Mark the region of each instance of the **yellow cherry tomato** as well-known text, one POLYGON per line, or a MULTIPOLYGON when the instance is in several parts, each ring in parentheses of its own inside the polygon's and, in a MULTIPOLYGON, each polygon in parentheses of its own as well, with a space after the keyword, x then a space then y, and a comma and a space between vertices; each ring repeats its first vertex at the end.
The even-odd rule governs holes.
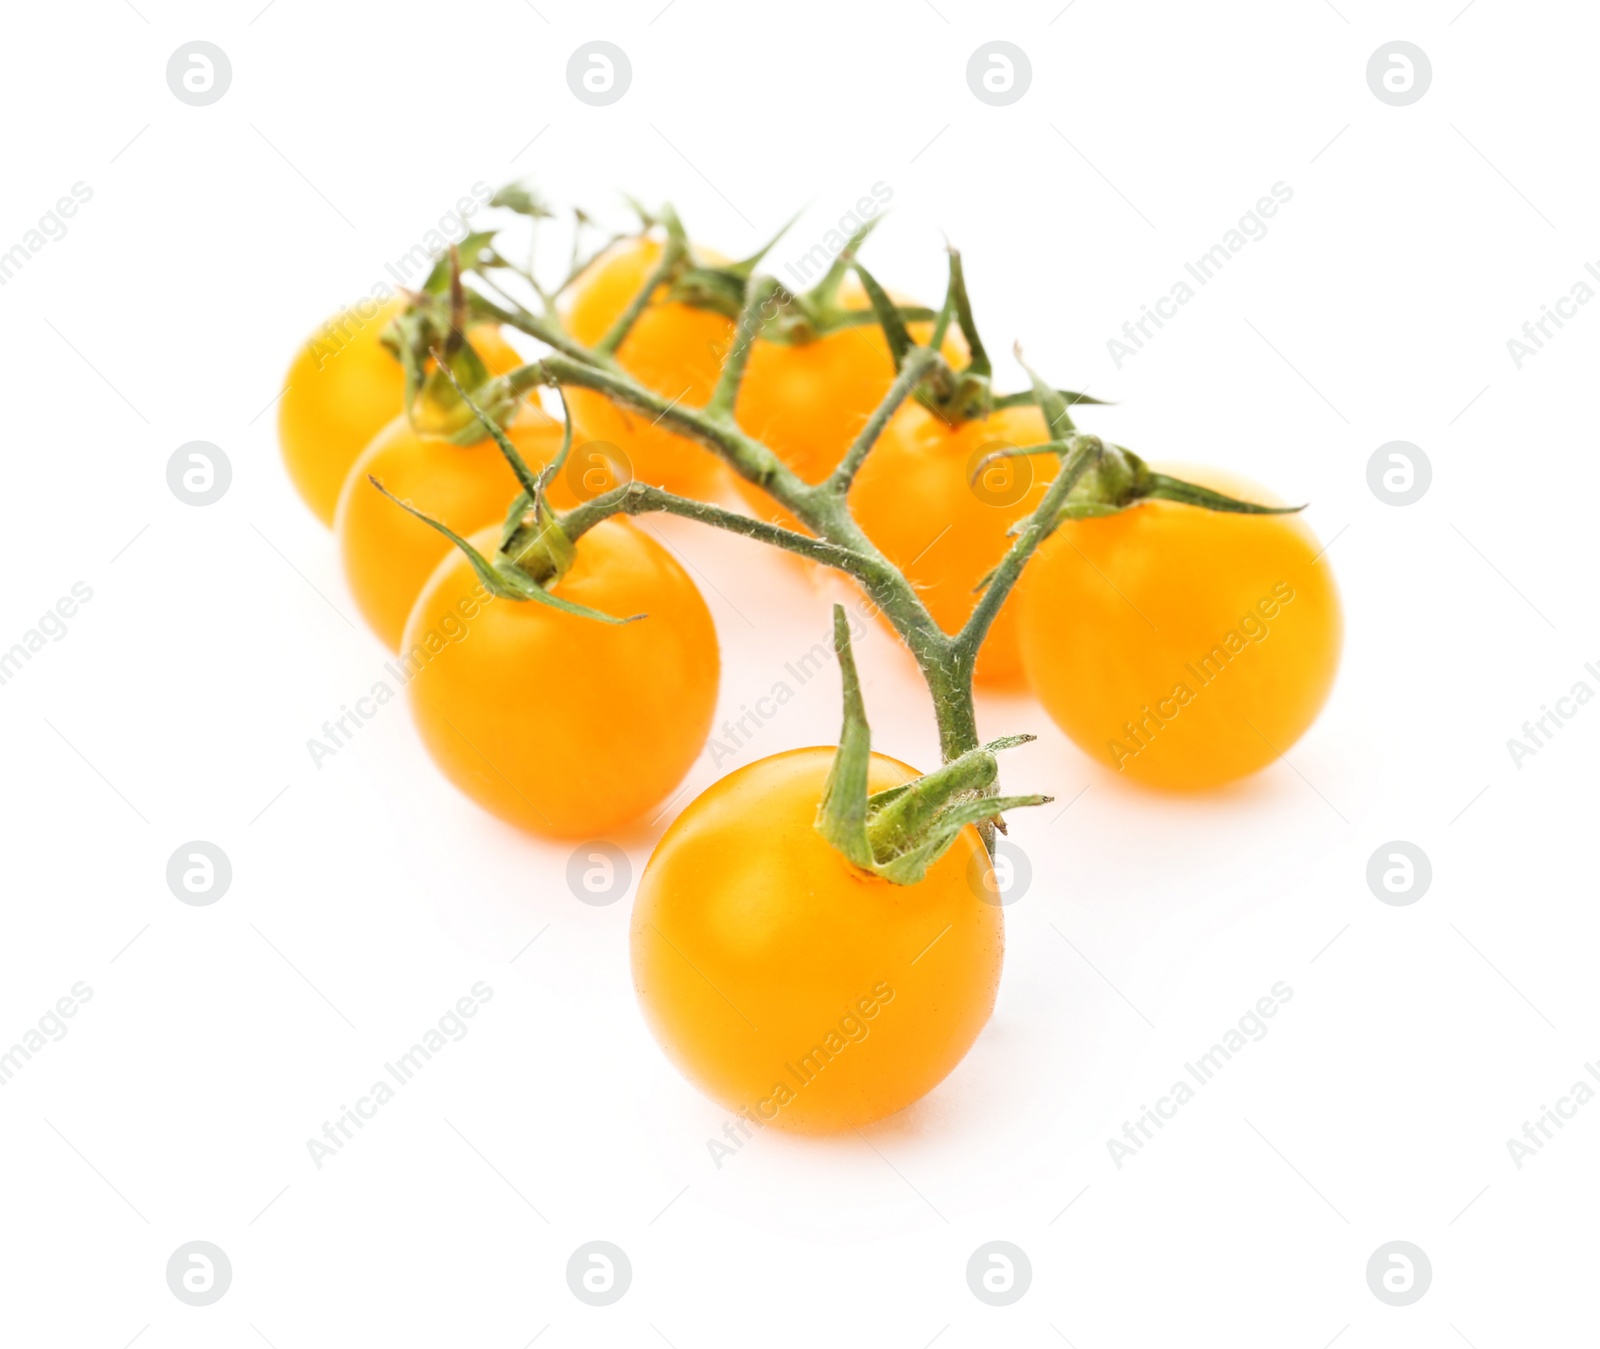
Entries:
MULTIPOLYGON (((897 374, 882 328, 873 322, 837 329, 808 342, 787 344, 758 340, 751 352, 736 404, 736 418, 742 429, 768 446, 805 481, 814 484, 824 479, 835 467, 887 393, 897 374)), ((738 477, 737 488, 757 516, 797 529, 799 524, 758 487, 738 477)), ((851 278, 840 288, 839 303, 846 309, 868 309, 865 291, 851 278)), ((954 366, 965 361, 965 345, 953 329, 940 350, 954 366)), ((916 323, 907 326, 913 339, 925 343, 931 335, 932 324, 916 323)), ((892 296, 896 303, 905 304, 903 297, 892 296)))
MULTIPOLYGON (((419 435, 402 414, 380 431, 353 466, 340 497, 334 525, 346 579, 363 617, 390 649, 398 651, 405 624, 420 591, 440 562, 455 549, 446 538, 378 492, 369 479, 375 476, 388 492, 466 535, 501 521, 521 487, 493 438, 466 447, 419 435)), ((563 425, 524 401, 507 434, 535 473, 558 454, 563 435, 563 425)), ((564 473, 550 483, 547 498, 559 509, 577 504, 564 473)))
MULTIPOLYGON (((1342 641, 1342 614, 1335 582, 1312 531, 1298 516, 1221 513, 1167 501, 1146 500, 1116 515, 1064 524, 1042 547, 1021 578, 1016 598, 1023 659, 1029 682, 1056 724, 1086 753, 1135 781, 1161 788, 1196 789, 1228 782, 1267 766, 1292 746, 1316 718, 1335 680, 1342 641)), ((1179 467, 1162 470, 1257 505, 1279 504, 1259 486, 1219 471, 1179 467)))
MULTIPOLYGON (((1000 908, 979 898, 991 873, 983 844, 970 826, 917 885, 897 886, 852 866, 813 827, 834 748, 792 750, 748 765, 714 784, 686 808, 661 839, 641 879, 631 930, 632 978, 647 1022, 669 1056, 694 1086, 752 1124, 817 1133, 859 1126, 901 1110, 931 1091, 961 1060, 991 1014, 1002 968, 1003 924, 1000 908)), ((873 755, 868 790, 877 791, 909 781, 915 772, 887 756, 873 755)))
MULTIPOLYGON (((712 310, 655 300, 642 312, 615 355, 620 365, 644 386, 686 408, 703 408, 716 386, 734 326, 730 319, 712 310)), ((726 468, 710 451, 634 410, 622 408, 595 391, 570 387, 566 392, 580 442, 599 442, 618 447, 626 458, 623 476, 685 495, 703 497, 714 494, 729 480, 726 468)), ((663 242, 648 235, 619 241, 588 266, 564 295, 563 319, 571 335, 589 347, 600 340, 647 282, 663 251, 663 242)))
MULTIPOLYGON (((703 747, 711 725, 719 679, 718 645, 711 616, 692 580, 664 547, 625 521, 611 519, 580 537, 572 569, 552 587, 552 593, 615 617, 648 616, 620 627, 565 613, 538 602, 489 597, 469 562, 460 552, 440 565, 420 595, 405 628, 400 656, 413 716, 424 744, 443 773, 470 798, 505 821, 542 836, 593 838, 633 820, 671 794, 703 747)), ((498 531, 484 530, 472 542, 488 555, 498 543, 498 531)))
MULTIPOLYGON (((1039 444, 1048 439, 1044 419, 1035 406, 1003 408, 953 427, 920 404, 908 403, 892 418, 855 479, 850 505, 865 532, 909 579, 941 628, 952 634, 960 630, 981 597, 974 587, 996 566, 1011 543, 1006 530, 1036 507, 1058 466, 1051 454, 997 460, 980 469, 987 456, 997 450, 1039 444)), ((994 620, 978 658, 973 676, 978 684, 996 688, 1019 687, 1023 680, 1015 607, 1009 596, 994 620)))
MULTIPOLYGON (((332 524, 339 493, 353 463, 374 436, 403 409, 404 375, 400 364, 378 340, 385 327, 405 309, 403 299, 367 301, 335 316, 302 346, 291 363, 279 403, 278 426, 281 449, 290 478, 307 505, 326 524, 332 524)), ((467 337, 493 374, 504 374, 523 362, 492 325, 470 329, 467 337)))

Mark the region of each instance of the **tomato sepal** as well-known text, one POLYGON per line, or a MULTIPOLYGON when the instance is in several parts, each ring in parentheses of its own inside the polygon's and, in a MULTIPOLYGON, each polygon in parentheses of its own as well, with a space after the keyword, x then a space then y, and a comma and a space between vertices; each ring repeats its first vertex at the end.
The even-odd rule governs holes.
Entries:
POLYGON ((1139 466, 1143 471, 1141 484, 1143 497, 1185 503, 1216 512, 1230 513, 1276 515, 1297 513, 1305 509, 1305 505, 1275 507, 1254 503, 1231 497, 1211 489, 1150 470, 1139 460, 1139 466))
POLYGON ((883 332, 896 369, 900 370, 913 343, 901 312, 874 276, 857 261, 853 267, 866 293, 873 312, 883 332))
MULTIPOLYGON (((1055 523, 1113 516, 1145 499, 1168 500, 1222 513, 1274 515, 1298 513, 1305 506, 1276 507, 1245 501, 1154 470, 1137 453, 1119 445, 1104 442, 1055 515, 1055 523)), ((973 479, 996 459, 1054 452, 1065 461, 1074 427, 1068 408, 1075 403, 1097 404, 1101 401, 1048 385, 1022 358, 1020 346, 1014 352, 1029 376, 1033 388, 1029 397, 1040 409, 1053 440, 1041 445, 998 450, 983 459, 973 470, 973 479)), ((998 402, 1015 403, 1023 401, 1022 395, 1009 395, 998 402)), ((1021 521, 1010 531, 1015 534, 1026 525, 1021 521)), ((987 584, 987 576, 976 589, 987 584)))
POLYGON ((1146 500, 1167 500, 1215 512, 1257 515, 1295 514, 1305 506, 1269 506, 1246 501, 1152 470, 1141 457, 1124 447, 1107 443, 1102 454, 1074 486, 1058 514, 1057 521, 1090 519, 1116 514, 1146 500))
MULTIPOLYGON (((403 408, 416 432, 470 446, 483 439, 479 411, 464 397, 466 390, 479 391, 497 421, 508 419, 516 403, 509 390, 493 378, 484 360, 464 335, 471 320, 469 297, 461 283, 461 246, 452 246, 448 255, 440 260, 421 293, 412 294, 410 307, 393 321, 380 339, 401 364, 405 378, 403 408)), ((472 235, 468 240, 474 265, 488 242, 489 235, 472 235)))
POLYGON ((472 231, 445 252, 438 256, 432 269, 422 285, 422 291, 428 295, 446 297, 450 294, 453 276, 462 271, 474 271, 497 264, 498 259, 492 246, 496 231, 472 231))
MULTIPOLYGON (((992 410, 998 410, 1035 405, 1037 401, 1037 393, 1031 389, 995 396, 992 403, 992 410)), ((1109 400, 1102 400, 1081 392, 1063 389, 1052 389, 1068 407, 1075 405, 1115 406, 1109 400)))
POLYGON ((1011 735, 977 747, 910 782, 868 796, 867 783, 871 754, 871 738, 843 607, 834 606, 834 643, 841 671, 844 717, 839 743, 814 823, 817 829, 852 865, 897 885, 916 885, 968 826, 996 820, 1004 810, 1044 804, 1053 798, 1041 795, 995 796, 990 791, 999 777, 996 752, 1034 740, 1032 735, 1011 735))
POLYGON ((376 476, 368 475, 371 485, 406 511, 443 535, 466 556, 485 588, 498 598, 541 603, 572 615, 613 625, 628 624, 647 616, 641 613, 621 619, 550 593, 546 588, 569 569, 577 551, 553 516, 546 510, 539 530, 513 558, 501 551, 493 561, 483 555, 473 544, 440 521, 390 493, 376 476))

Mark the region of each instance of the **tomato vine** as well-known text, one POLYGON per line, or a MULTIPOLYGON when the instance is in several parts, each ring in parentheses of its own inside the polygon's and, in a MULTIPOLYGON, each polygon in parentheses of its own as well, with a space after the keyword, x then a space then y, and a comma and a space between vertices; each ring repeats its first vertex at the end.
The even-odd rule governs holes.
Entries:
MULTIPOLYGON (((916 880, 964 823, 978 823, 987 844, 1003 809, 1047 801, 1048 797, 997 797, 993 751, 1029 737, 979 745, 972 676, 979 648, 1031 558, 1062 520, 1115 511, 1149 495, 1227 511, 1268 511, 1149 471, 1138 457, 1074 426, 1069 407, 1099 401, 1056 389, 1032 374, 1032 391, 999 399, 991 392, 991 361, 979 337, 958 251, 950 249, 947 296, 937 314, 898 307, 854 256, 868 229, 855 236, 815 291, 797 297, 755 267, 764 253, 720 268, 697 263, 677 216, 667 210, 645 224, 663 229, 666 243, 643 284, 599 340, 586 347, 562 325, 553 294, 495 251, 491 235, 469 236, 430 282, 433 300, 408 317, 397 340, 408 375, 409 412, 428 402, 433 423, 447 422, 455 394, 455 438, 470 441, 487 428, 511 462, 523 489, 506 520, 499 553, 488 560, 440 522, 428 520, 468 553, 484 582, 497 594, 575 608, 545 591, 570 566, 575 546, 585 533, 612 516, 665 512, 789 551, 844 573, 858 583, 908 647, 931 694, 944 766, 881 802, 864 792, 869 739, 844 625, 836 623, 836 642, 845 681, 846 726, 818 828, 852 861, 900 883, 916 880), (959 632, 942 630, 907 577, 882 552, 851 514, 850 489, 890 419, 912 397, 954 423, 1029 400, 1040 408, 1050 439, 1002 454, 1056 454, 1061 467, 1033 511, 1013 526, 1010 546, 981 586, 982 594, 959 632), (858 276, 898 367, 893 383, 829 475, 807 483, 765 443, 736 424, 733 409, 757 339, 797 340, 784 315, 803 314, 806 329, 830 321, 834 293, 847 270, 858 276), (784 509, 805 533, 633 480, 558 514, 544 501, 544 489, 571 449, 571 417, 561 455, 538 476, 525 466, 498 423, 539 387, 589 390, 706 448, 784 509), (703 408, 688 407, 649 388, 621 366, 616 355, 639 319, 663 292, 730 310, 738 295, 736 326, 711 397, 703 408), (497 322, 541 341, 550 353, 492 380, 459 337, 469 323, 497 322), (504 269, 529 282, 541 300, 542 314, 513 299, 495 278, 504 269), (940 351, 950 324, 959 326, 969 357, 959 370, 940 351), (905 321, 928 316, 935 322, 928 345, 911 340, 905 321), (483 285, 463 287, 463 270, 483 285)), ((615 622, 628 616, 582 613, 615 622)))

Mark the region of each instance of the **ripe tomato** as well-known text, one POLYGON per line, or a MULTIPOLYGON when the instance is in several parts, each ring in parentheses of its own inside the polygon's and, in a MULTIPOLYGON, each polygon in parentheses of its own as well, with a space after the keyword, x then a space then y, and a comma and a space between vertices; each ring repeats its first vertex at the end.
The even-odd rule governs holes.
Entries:
MULTIPOLYGON (((565 613, 540 603, 487 597, 469 560, 458 552, 435 570, 412 611, 400 646, 411 708, 424 744, 445 775, 468 796, 502 819, 540 835, 592 838, 632 820, 668 795, 690 767, 707 739, 717 695, 720 659, 712 618, 694 583, 664 547, 624 520, 605 520, 578 539, 572 569, 552 587, 552 593, 613 616, 649 615, 620 627, 565 613)), ((484 530, 472 542, 488 555, 498 544, 498 530, 484 530)))
MULTIPOLYGON (((896 369, 881 327, 875 322, 835 330, 808 342, 787 344, 758 339, 751 352, 735 407, 740 428, 764 443, 807 483, 819 483, 833 470, 895 381, 896 369)), ((738 477, 736 487, 757 516, 797 529, 798 524, 759 488, 738 477)), ((864 290, 852 279, 841 288, 839 303, 849 310, 869 307, 864 290)), ((941 349, 947 360, 958 365, 965 360, 965 345, 953 330, 941 349)), ((927 342, 933 325, 915 322, 907 327, 914 340, 927 342)))
MULTIPOLYGON (((1115 515, 1063 524, 1030 563, 1019 584, 1016 605, 1024 665, 1031 686, 1057 725, 1086 753, 1142 784, 1175 789, 1203 788, 1236 779, 1271 763, 1312 724, 1332 688, 1342 643, 1342 614, 1333 576, 1310 528, 1297 516, 1220 513, 1173 502, 1147 499, 1115 515)), ((1215 470, 1167 468, 1172 474, 1243 500, 1278 505, 1260 486, 1215 470)))
MULTIPOLYGON (((1001 559, 1010 543, 1006 530, 1036 507, 1058 466, 1052 454, 998 460, 978 474, 977 465, 996 449, 1021 447, 1049 440, 1044 419, 1035 406, 1004 408, 954 427, 920 404, 908 403, 892 418, 858 474, 851 494, 851 506, 864 531, 911 581, 939 625, 952 635, 960 629, 981 597, 974 588, 1001 559)), ((994 620, 973 671, 976 682, 993 687, 1018 687, 1023 680, 1015 607, 1009 598, 994 620)))
MULTIPOLYGON (((334 525, 347 582, 364 618, 390 649, 398 651, 406 621, 426 581, 454 546, 442 535, 383 496, 368 479, 375 476, 389 492, 466 535, 501 521, 520 488, 512 470, 492 438, 469 447, 419 435, 402 414, 380 431, 353 466, 340 497, 334 525)), ((524 401, 507 434, 535 473, 558 453, 563 435, 563 425, 524 401)), ((561 509, 577 503, 564 474, 550 483, 547 496, 561 509)))
MULTIPOLYGON (((688 408, 703 407, 714 391, 734 325, 725 315, 680 303, 654 302, 642 312, 616 354, 621 366, 649 389, 688 408)), ((629 459, 633 479, 699 498, 716 493, 730 475, 713 453, 636 412, 619 407, 595 391, 569 387, 567 395, 579 441, 599 441, 618 446, 629 459)), ((663 243, 647 235, 619 241, 588 266, 564 296, 563 315, 567 328, 578 341, 591 346, 601 339, 643 286, 661 258, 663 243)))
MULTIPOLYGON (((959 1062, 991 1015, 1004 953, 1001 909, 978 898, 990 864, 977 832, 969 826, 916 885, 898 886, 853 867, 813 826, 835 749, 824 747, 788 751, 750 764, 715 783, 684 810, 660 841, 642 877, 631 924, 633 980, 647 1021, 670 1057, 697 1088, 752 1123, 816 1133, 866 1124, 908 1106, 936 1086, 959 1062)), ((910 781, 915 772, 891 758, 873 755, 870 791, 910 781)))
MULTIPOLYGON (((305 502, 325 524, 332 524, 341 488, 353 462, 376 434, 403 408, 404 376, 400 363, 378 342, 381 332, 405 307, 399 298, 380 305, 377 301, 356 306, 332 318, 299 349, 290 366, 279 405, 278 422, 280 444, 289 476, 305 502)), ((493 326, 471 328, 468 338, 493 374, 502 374, 524 363, 493 326)))

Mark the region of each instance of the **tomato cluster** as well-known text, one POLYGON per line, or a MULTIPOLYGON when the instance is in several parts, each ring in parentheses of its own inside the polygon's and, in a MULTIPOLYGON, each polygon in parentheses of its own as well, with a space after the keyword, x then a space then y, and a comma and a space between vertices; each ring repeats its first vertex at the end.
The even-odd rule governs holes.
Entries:
MULTIPOLYGON (((806 494, 836 488, 850 523, 845 542, 891 572, 921 621, 950 638, 947 668, 924 672, 971 705, 971 688, 1030 690, 1069 739, 1119 777, 1165 790, 1210 788, 1267 766, 1310 727, 1332 687, 1342 637, 1338 593, 1311 530, 1257 486, 1209 469, 1164 472, 1074 429, 1059 393, 996 397, 958 268, 938 314, 886 294, 848 253, 806 297, 758 287, 751 267, 692 250, 672 221, 611 242, 562 284, 543 318, 505 310, 464 284, 459 256, 441 262, 433 290, 330 322, 293 359, 278 420, 292 483, 335 534, 351 594, 375 634, 408 665, 408 697, 422 742, 445 776, 486 810, 533 834, 589 840, 641 818, 672 794, 706 744, 719 691, 718 637, 704 597, 670 552, 624 515, 666 508, 828 561, 840 531, 806 494), (779 494, 714 432, 776 457, 795 487, 779 494), (527 362, 506 337, 513 324, 554 354, 527 362), (560 382, 566 417, 552 415, 536 390, 560 382), (418 415, 442 390, 453 414, 418 415)), ((794 749, 744 767, 705 790, 668 828, 642 878, 631 927, 634 979, 648 1022, 685 1075, 751 1124, 820 1131, 860 1125, 917 1101, 959 1062, 990 1014, 1004 945, 981 806, 993 776, 989 747, 946 743, 945 794, 965 812, 930 845, 866 828, 926 829, 947 805, 903 809, 941 780, 875 754, 845 774, 854 664, 848 664, 842 747, 794 749)), ((501 265, 483 235, 471 255, 501 265)), ((884 618, 905 636, 905 606, 884 618)))

